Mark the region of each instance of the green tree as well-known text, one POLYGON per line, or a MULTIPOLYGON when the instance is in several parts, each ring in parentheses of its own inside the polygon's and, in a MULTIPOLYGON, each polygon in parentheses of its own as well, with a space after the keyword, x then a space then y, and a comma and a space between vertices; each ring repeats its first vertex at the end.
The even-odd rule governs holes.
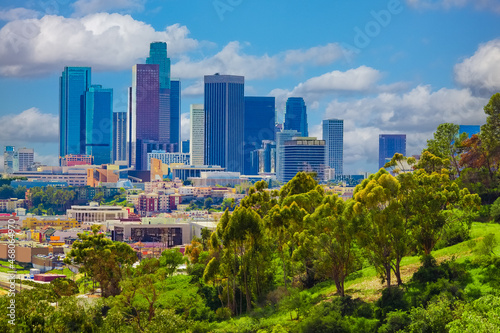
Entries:
POLYGON ((208 209, 207 210, 211 208, 213 204, 213 199, 210 197, 209 197, 205 199, 204 204, 204 209, 208 209))
POLYGON ((101 191, 100 191, 96 193, 92 200, 93 201, 100 203, 102 203, 104 200, 104 193, 101 191))
POLYGON ((72 262, 81 265, 80 271, 87 274, 99 283, 103 296, 106 297, 120 294, 120 289, 119 284, 122 278, 122 269, 136 261, 137 257, 132 248, 127 244, 120 242, 114 242, 106 238, 104 234, 99 234, 99 226, 92 226, 92 235, 79 234, 79 240, 75 241, 65 261, 68 264, 72 262))
POLYGON ((166 268, 167 275, 171 276, 176 270, 178 266, 179 266, 184 263, 184 258, 182 254, 179 250, 175 249, 170 249, 162 252, 160 259, 160 266, 166 268))
POLYGON ((15 192, 13 187, 5 184, 0 187, 0 199, 7 199, 12 198, 15 196, 15 192))
POLYGON ((491 205, 490 210, 490 214, 492 219, 496 222, 500 222, 500 197, 495 200, 495 202, 491 205))
MULTIPOLYGON (((397 244, 406 242, 404 223, 400 213, 401 205, 399 200, 401 186, 395 177, 391 176, 385 169, 380 169, 378 173, 371 176, 355 188, 354 195, 355 204, 352 205, 352 214, 356 215, 360 218, 360 222, 357 232, 357 236, 361 247, 365 249, 371 261, 376 268, 383 281, 387 283, 388 288, 391 284, 391 270, 396 271, 396 276, 400 276, 399 271, 399 265, 403 255, 398 250, 399 245, 404 246, 404 244, 397 244)), ((398 284, 402 283, 399 278, 398 284)))
MULTIPOLYGON (((355 236, 354 216, 347 214, 346 203, 336 195, 329 195, 324 198, 322 204, 316 209, 314 213, 305 217, 305 223, 312 226, 311 230, 313 235, 314 249, 316 265, 320 266, 327 276, 334 280, 339 295, 344 298, 344 282, 347 276, 353 271, 356 261, 354 246, 356 234, 355 236)), ((348 204, 355 204, 351 199, 348 204)))
POLYGON ((462 142, 467 139, 467 133, 463 133, 459 136, 459 130, 460 126, 450 123, 444 123, 439 125, 433 137, 434 138, 427 141, 427 148, 430 153, 443 159, 450 161, 452 178, 460 177, 460 156, 463 150, 462 142))
POLYGON ((443 231, 448 224, 453 223, 465 223, 470 226, 474 211, 478 209, 480 205, 480 197, 476 194, 470 194, 467 188, 459 189, 458 185, 450 180, 446 170, 440 173, 436 172, 429 174, 423 170, 417 170, 412 175, 415 181, 413 188, 411 190, 411 203, 413 213, 411 217, 411 229, 412 235, 416 242, 418 250, 425 255, 429 255, 438 241, 442 238, 443 231), (461 212, 456 211, 455 209, 461 210, 461 212))

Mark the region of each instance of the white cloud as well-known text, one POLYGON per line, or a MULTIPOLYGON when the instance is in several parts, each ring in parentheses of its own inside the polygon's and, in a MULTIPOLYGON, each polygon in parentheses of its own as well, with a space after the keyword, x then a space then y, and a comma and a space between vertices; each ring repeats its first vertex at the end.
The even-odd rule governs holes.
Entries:
POLYGON ((97 70, 115 70, 128 69, 149 53, 149 43, 153 41, 164 41, 168 43, 169 56, 177 56, 198 47, 198 41, 187 37, 189 33, 187 27, 177 24, 169 26, 163 31, 156 31, 152 26, 140 21, 135 20, 129 15, 98 13, 79 18, 66 18, 59 16, 45 16, 40 19, 19 20, 7 23, 0 31, 0 76, 30 76, 44 74, 57 70, 62 71, 64 66, 91 66, 97 70))
POLYGON ((438 125, 445 122, 451 122, 457 124, 482 124, 486 121, 482 108, 489 101, 485 98, 474 96, 469 89, 448 89, 444 88, 433 92, 429 86, 419 86, 405 93, 382 93, 372 98, 355 99, 346 101, 333 100, 326 109, 324 119, 335 118, 344 119, 344 139, 345 173, 355 173, 358 167, 369 166, 373 172, 378 168, 378 134, 395 134, 399 133, 407 135, 407 155, 419 154, 426 144, 426 140, 431 138, 438 125))
POLYGON ((143 11, 146 0, 105 0, 107 1, 99 0, 79 0, 72 4, 75 10, 74 16, 81 16, 93 13, 102 12, 114 12, 118 11, 125 12, 129 13, 133 11, 143 11))
POLYGON ((58 116, 51 114, 42 113, 38 108, 30 108, 18 114, 10 114, 0 117, 0 141, 9 145, 18 145, 21 143, 54 143, 58 142, 59 133, 58 120, 58 116))
POLYGON ((181 136, 182 140, 188 140, 190 137, 190 114, 188 113, 185 113, 181 114, 181 136))
POLYGON ((271 56, 267 54, 259 56, 249 55, 243 52, 243 47, 241 43, 237 41, 232 41, 225 46, 221 51, 214 55, 200 60, 193 60, 186 56, 172 66, 172 72, 181 73, 182 77, 190 79, 203 77, 203 75, 219 73, 223 74, 242 75, 249 80, 267 78, 273 78, 287 73, 297 68, 298 65, 314 65, 318 66, 327 65, 342 58, 344 54, 342 48, 337 44, 328 44, 324 46, 315 47, 305 50, 290 50, 271 56))
POLYGON ((34 162, 39 162, 43 165, 51 166, 55 166, 59 165, 59 160, 57 155, 42 155, 38 154, 35 150, 34 162))
POLYGON ((304 82, 299 84, 291 90, 281 89, 275 89, 271 91, 269 95, 276 97, 276 105, 278 110, 284 109, 286 101, 289 97, 303 97, 308 105, 308 109, 317 108, 319 100, 329 96, 340 95, 347 95, 357 93, 368 93, 399 90, 402 86, 399 83, 387 86, 382 86, 377 84, 383 76, 381 72, 370 67, 365 66, 361 66, 357 68, 348 70, 344 72, 336 70, 316 77, 311 78, 304 82))
POLYGON ((308 49, 289 50, 284 53, 284 59, 285 63, 290 64, 297 64, 309 62, 318 65, 327 65, 345 56, 345 51, 339 44, 331 43, 326 45, 322 46, 313 47, 308 49))
POLYGON ((15 8, 7 10, 1 10, 0 13, 0 21, 11 21, 27 19, 36 18, 40 15, 40 13, 36 11, 30 9, 19 7, 20 8, 15 8))
POLYGON ((457 83, 474 91, 476 95, 486 96, 500 91, 500 38, 481 45, 473 56, 456 65, 455 66, 455 79, 457 83))
POLYGON ((429 9, 434 10, 439 9, 443 9, 447 10, 453 8, 461 8, 465 7, 469 5, 473 5, 475 9, 480 10, 484 10, 493 11, 500 14, 500 3, 496 0, 406 0, 407 4, 411 7, 418 9, 429 9))

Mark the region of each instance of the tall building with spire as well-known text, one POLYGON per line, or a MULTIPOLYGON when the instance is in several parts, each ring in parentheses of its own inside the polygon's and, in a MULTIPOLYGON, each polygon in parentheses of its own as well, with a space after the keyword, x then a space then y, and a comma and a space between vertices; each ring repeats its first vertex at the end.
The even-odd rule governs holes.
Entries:
POLYGON ((135 167, 136 170, 147 170, 147 154, 154 150, 164 150, 168 152, 180 152, 180 146, 180 80, 171 80, 171 62, 167 55, 167 44, 163 42, 152 42, 150 46, 150 52, 145 64, 138 64, 133 67, 132 85, 129 89, 129 103, 127 131, 127 158, 129 165, 135 167))

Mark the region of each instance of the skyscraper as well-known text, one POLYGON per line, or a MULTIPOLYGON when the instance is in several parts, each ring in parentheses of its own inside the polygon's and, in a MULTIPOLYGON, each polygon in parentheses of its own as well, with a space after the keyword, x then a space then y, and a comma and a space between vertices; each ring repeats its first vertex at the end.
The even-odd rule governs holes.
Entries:
POLYGON ((406 156, 406 134, 379 134, 379 169, 384 167, 385 163, 386 163, 386 159, 391 159, 397 153, 404 154, 402 155, 406 156))
POLYGON ((181 146, 181 83, 179 79, 171 79, 170 104, 170 131, 169 143, 171 146, 171 152, 180 152, 181 146))
POLYGON ((190 163, 192 165, 204 165, 205 138, 204 135, 205 123, 205 119, 204 104, 190 104, 190 124, 191 128, 190 133, 190 152, 191 156, 190 163))
POLYGON ((114 112, 113 115, 113 157, 114 161, 126 161, 126 142, 127 136, 126 138, 127 128, 127 112, 114 112))
POLYGON ((282 169, 281 178, 277 179, 282 182, 287 182, 293 178, 300 171, 312 172, 316 173, 317 179, 321 181, 324 177, 326 148, 324 140, 318 140, 312 137, 297 137, 292 140, 286 141, 283 147, 282 160, 282 169))
POLYGON ((323 139, 326 144, 326 166, 335 169, 335 175, 343 175, 343 120, 337 119, 330 119, 326 120, 323 120, 323 139))
POLYGON ((286 141, 290 141, 295 137, 301 136, 299 132, 295 130, 285 130, 276 133, 276 174, 277 180, 282 179, 283 167, 283 152, 284 146, 286 141))
POLYGON ((113 89, 103 89, 101 85, 92 85, 86 93, 85 96, 86 124, 85 129, 86 133, 85 138, 85 154, 94 156, 94 162, 96 165, 103 164, 109 164, 113 162, 113 125, 112 121, 113 117, 113 89))
POLYGON ((18 160, 17 153, 14 146, 5 146, 4 153, 4 173, 7 174, 11 174, 14 172, 18 171, 18 160))
POLYGON ((129 159, 129 165, 134 167, 138 170, 142 170, 142 165, 147 165, 146 161, 147 153, 142 151, 143 146, 142 141, 154 141, 158 142, 159 138, 159 66, 156 64, 138 64, 133 66, 132 75, 132 86, 129 90, 130 94, 129 99, 129 113, 128 120, 130 123, 128 136, 129 152, 128 161, 129 159))
POLYGON ((295 130, 299 132, 302 137, 308 137, 307 109, 303 98, 299 97, 289 97, 286 103, 285 119, 284 126, 284 130, 295 130))
POLYGON ((159 85, 160 89, 171 89, 170 76, 170 71, 171 63, 170 58, 167 57, 167 44, 164 42, 154 42, 150 44, 150 52, 149 56, 146 60, 146 64, 155 64, 159 65, 159 85))
POLYGON ((226 168, 227 171, 231 171, 243 173, 244 161, 243 149, 244 145, 244 76, 221 75, 216 74, 204 77, 205 87, 204 99, 205 117, 205 156, 204 160, 206 165, 217 165, 226 168))
POLYGON ((181 148, 180 131, 180 112, 181 108, 180 97, 181 88, 180 81, 171 79, 170 72, 170 60, 167 56, 167 44, 163 42, 155 42, 150 44, 150 53, 145 65, 140 64, 133 66, 133 81, 132 86, 129 90, 129 104, 127 132, 127 158, 129 165, 134 167, 138 170, 144 170, 147 165, 147 153, 151 152, 150 149, 158 149, 170 152, 179 152, 181 148))
POLYGON ((262 148, 262 141, 265 140, 275 141, 275 97, 245 97, 245 109, 244 132, 244 140, 245 144, 244 149, 244 174, 255 174, 252 168, 251 151, 253 150, 262 148))
POLYGON ((21 171, 29 171, 30 167, 33 165, 34 161, 34 149, 32 148, 20 148, 17 153, 18 163, 18 170, 21 171))
POLYGON ((69 154, 83 154, 85 151, 85 124, 86 120, 85 113, 85 94, 88 90, 91 84, 91 67, 65 67, 60 78, 60 115, 59 119, 60 123, 60 142, 59 156, 61 158, 69 154))
POLYGON ((159 142, 170 145, 169 152, 179 152, 181 148, 180 129, 180 91, 181 88, 179 79, 171 79, 171 62, 167 55, 167 44, 164 42, 154 42, 150 44, 150 55, 146 60, 146 64, 157 64, 159 68, 159 142))

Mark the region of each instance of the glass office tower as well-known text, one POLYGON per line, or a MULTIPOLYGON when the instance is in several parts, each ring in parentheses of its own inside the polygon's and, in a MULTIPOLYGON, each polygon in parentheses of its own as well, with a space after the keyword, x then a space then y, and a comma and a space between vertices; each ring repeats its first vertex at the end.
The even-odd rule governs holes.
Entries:
POLYGON ((397 153, 404 154, 402 155, 406 156, 406 134, 380 134, 379 137, 379 169, 384 167, 387 159, 391 159, 397 153))
POLYGON ((206 165, 217 165, 227 169, 227 171, 231 171, 243 173, 244 161, 244 109, 245 105, 244 100, 244 76, 221 75, 216 74, 204 77, 205 140, 205 156, 204 160, 206 165))
POLYGON ((85 132, 85 154, 93 156, 96 165, 113 163, 113 101, 113 89, 103 89, 101 85, 92 85, 86 93, 85 98, 86 121, 85 132))
POLYGON ((278 180, 285 183, 292 179, 298 172, 302 171, 315 173, 318 181, 323 180, 324 174, 326 149, 325 140, 318 140, 313 137, 297 137, 290 141, 286 141, 282 147, 282 158, 281 165, 282 171, 278 180))
POLYGON ((295 130, 299 132, 302 137, 308 137, 307 109, 303 98, 299 97, 289 97, 286 103, 285 119, 284 126, 284 130, 295 130))
POLYGON ((114 161, 126 161, 126 144, 127 112, 114 112, 113 115, 113 157, 114 161))
POLYGON ((326 143, 326 165, 330 168, 335 169, 335 175, 343 175, 343 133, 344 127, 343 120, 337 119, 329 119, 327 120, 323 120, 323 139, 326 143))
POLYGON ((275 141, 275 97, 245 97, 245 109, 244 132, 244 139, 245 143, 244 152, 244 173, 248 175, 256 174, 255 170, 252 166, 252 162, 251 151, 262 148, 262 143, 264 140, 275 141))
POLYGON ((86 120, 85 113, 85 94, 91 86, 91 67, 65 67, 60 78, 60 102, 59 123, 60 132, 59 145, 60 147, 59 152, 60 160, 65 156, 71 154, 85 154, 85 124, 86 120))

